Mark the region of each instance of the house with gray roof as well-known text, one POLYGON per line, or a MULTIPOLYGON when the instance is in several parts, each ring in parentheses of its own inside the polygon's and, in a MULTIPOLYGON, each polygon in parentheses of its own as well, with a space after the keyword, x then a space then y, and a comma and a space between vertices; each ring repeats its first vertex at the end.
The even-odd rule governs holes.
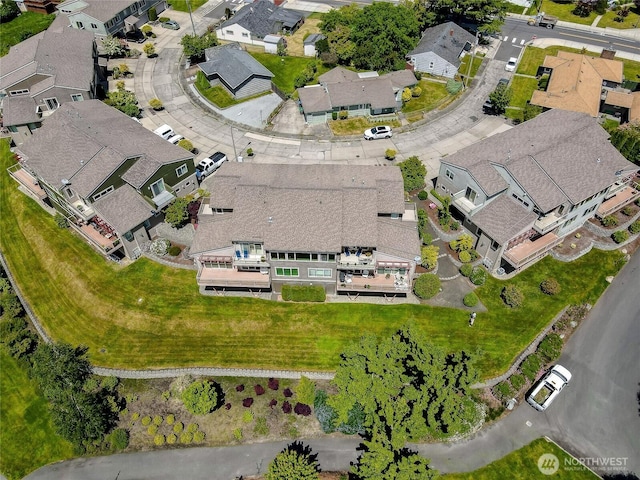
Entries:
POLYGON ((2 58, 2 66, 0 70, 0 97, 2 97, 2 108, 3 124, 10 132, 15 143, 19 146, 41 125, 43 118, 51 114, 61 105, 67 102, 76 102, 95 98, 98 84, 104 73, 98 63, 97 49, 94 37, 90 33, 67 28, 58 30, 54 28, 42 32, 12 47, 7 55, 2 58))
POLYGON ((349 116, 359 116, 376 117, 382 120, 395 116, 396 112, 402 107, 402 89, 413 86, 418 82, 414 74, 409 70, 397 71, 378 76, 377 72, 355 72, 341 67, 337 67, 320 76, 318 85, 312 85, 297 89, 299 97, 299 103, 307 123, 312 124, 324 123, 332 118, 333 112, 347 111, 349 116))
POLYGON ((512 129, 493 136, 441 159, 441 165, 436 184, 438 194, 451 197, 451 212, 476 239, 475 248, 483 259, 484 265, 494 272, 509 272, 523 269, 545 256, 552 248, 594 216, 605 216, 640 197, 639 187, 633 180, 638 167, 625 159, 609 141, 609 134, 589 114, 559 110, 550 110, 512 129))
POLYGON ((117 110, 96 99, 64 104, 21 146, 14 151, 20 162, 9 169, 13 177, 29 191, 42 191, 40 199, 52 206, 67 218, 71 227, 78 231, 88 242, 103 254, 132 258, 138 257, 144 244, 149 241, 153 227, 162 219, 162 210, 177 197, 183 197, 194 192, 197 187, 193 154, 168 142, 117 110))
POLYGON ((221 86, 237 99, 243 98, 270 91, 272 87, 271 80, 274 75, 265 67, 248 53, 236 42, 205 49, 205 62, 198 64, 199 69, 204 73, 211 86, 221 86))
POLYGON ((99 37, 122 34, 136 30, 149 21, 149 10, 153 8, 158 14, 168 8, 167 0, 66 0, 56 7, 59 13, 67 16, 69 25, 73 28, 88 31, 99 37))
POLYGON ((226 290, 280 292, 283 285, 321 285, 328 294, 369 294, 405 296, 410 291, 421 244, 418 237, 415 204, 405 202, 402 176, 399 168, 343 165, 326 165, 258 164, 227 162, 211 177, 203 181, 211 196, 202 202, 198 218, 198 227, 189 253, 198 267, 197 282, 202 293, 226 290))
POLYGON ((293 34, 304 22, 304 16, 292 10, 277 6, 268 0, 259 0, 241 8, 229 19, 223 22, 216 30, 216 34, 219 40, 264 46, 264 38, 271 34, 293 34))
POLYGON ((456 74, 461 63, 461 58, 473 47, 475 40, 474 36, 453 22, 447 22, 425 30, 418 45, 407 55, 407 59, 413 70, 449 78, 453 78, 456 74))

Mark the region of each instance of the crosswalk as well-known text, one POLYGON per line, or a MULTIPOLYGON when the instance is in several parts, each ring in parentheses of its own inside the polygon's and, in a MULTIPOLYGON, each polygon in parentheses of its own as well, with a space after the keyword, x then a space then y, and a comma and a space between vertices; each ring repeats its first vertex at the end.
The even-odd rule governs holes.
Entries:
POLYGON ((511 38, 508 36, 504 36, 502 40, 502 41, 506 43, 510 41, 511 45, 516 45, 522 46, 527 42, 535 38, 524 39, 522 38, 520 39, 516 37, 511 38))

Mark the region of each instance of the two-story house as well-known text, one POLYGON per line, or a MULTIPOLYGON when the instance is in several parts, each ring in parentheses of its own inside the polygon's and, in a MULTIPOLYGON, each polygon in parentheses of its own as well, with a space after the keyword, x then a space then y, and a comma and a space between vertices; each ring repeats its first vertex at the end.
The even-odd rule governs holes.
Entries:
POLYGON ((152 7, 158 14, 168 8, 166 0, 67 0, 56 7, 59 13, 63 14, 68 18, 70 26, 76 29, 91 31, 96 36, 116 35, 136 30, 149 21, 149 11, 152 7))
POLYGON ((43 117, 48 116, 62 104, 69 102, 76 102, 95 98, 98 84, 103 77, 103 72, 98 63, 98 55, 94 36, 87 32, 70 29, 60 29, 50 28, 12 47, 7 55, 2 58, 2 67, 0 71, 0 95, 2 99, 3 121, 4 125, 10 132, 16 145, 20 145, 41 125, 43 117))
POLYGON ((225 41, 264 46, 264 38, 269 35, 276 34, 293 34, 304 22, 304 16, 295 11, 277 6, 268 0, 260 0, 242 7, 230 18, 222 23, 216 30, 217 38, 225 41))
POLYGON ((227 290, 280 292, 282 285, 322 285, 329 294, 393 295, 404 296, 410 291, 421 244, 418 237, 415 204, 405 203, 402 177, 398 167, 330 165, 249 164, 232 162, 225 164, 204 183, 212 195, 203 202, 198 216, 199 222, 190 252, 198 268, 197 279, 201 292, 227 290))
POLYGON ((197 187, 193 154, 168 142, 117 110, 97 100, 64 104, 19 148, 15 150, 19 163, 8 169, 13 177, 36 198, 54 207, 69 220, 69 224, 102 253, 137 259, 144 243, 150 240, 150 231, 162 218, 161 212, 173 199, 193 193, 197 187))
POLYGON ((484 264, 494 272, 503 269, 508 272, 523 269, 544 256, 553 247, 595 215, 604 204, 608 209, 619 208, 640 196, 637 186, 630 181, 638 167, 625 159, 608 140, 609 134, 589 114, 559 110, 550 110, 512 129, 488 138, 442 159, 436 187, 440 195, 450 195, 453 213, 476 238, 475 248, 484 259, 484 264))

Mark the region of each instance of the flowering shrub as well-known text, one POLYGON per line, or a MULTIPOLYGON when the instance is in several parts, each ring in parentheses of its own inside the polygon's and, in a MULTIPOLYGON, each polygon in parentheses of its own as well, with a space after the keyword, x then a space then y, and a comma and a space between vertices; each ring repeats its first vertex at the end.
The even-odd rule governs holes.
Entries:
POLYGON ((272 408, 277 405, 277 401, 276 399, 272 399, 269 404, 270 407, 272 408))
POLYGON ((293 392, 288 388, 286 388, 283 392, 284 396, 288 398, 292 397, 293 396, 293 392))
POLYGON ((162 256, 166 255, 169 248, 170 248, 171 244, 169 240, 160 238, 153 241, 150 246, 150 250, 153 254, 158 256, 162 256))
POLYGON ((236 386, 236 391, 238 392, 242 392, 244 389, 244 385, 241 384, 236 386))
POLYGON ((249 397, 250 398, 245 398, 243 401, 243 406, 247 408, 251 407, 251 406, 253 403, 253 398, 249 397))
POLYGON ((259 396, 264 394, 265 392, 265 388, 258 384, 254 386, 254 390, 256 394, 257 395, 259 396))
POLYGON ((274 378, 269 378, 268 381, 268 388, 272 390, 278 390, 279 386, 279 380, 274 378))

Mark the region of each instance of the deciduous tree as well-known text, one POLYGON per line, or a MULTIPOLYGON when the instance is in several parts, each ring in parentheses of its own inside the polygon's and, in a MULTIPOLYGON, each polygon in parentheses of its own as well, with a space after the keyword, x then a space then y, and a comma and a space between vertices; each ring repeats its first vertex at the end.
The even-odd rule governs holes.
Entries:
POLYGON ((422 188, 425 186, 425 178, 427 171, 425 166, 417 156, 411 156, 405 161, 398 163, 402 173, 404 184, 404 191, 410 191, 422 188))
POLYGON ((140 110, 138 106, 138 102, 137 98, 133 92, 125 89, 119 89, 107 93, 107 98, 105 99, 105 103, 121 111, 131 117, 135 116, 136 117, 140 114, 140 110))
POLYGON ((267 473, 265 475, 265 480, 318 480, 318 470, 317 455, 311 454, 311 450, 308 446, 304 446, 300 443, 294 442, 277 455, 269 465, 267 473))
POLYGON ((106 36, 102 41, 102 47, 104 52, 108 57, 108 58, 121 56, 123 54, 124 50, 118 38, 111 36, 106 36))
POLYGON ((504 113, 511 100, 512 95, 512 91, 510 87, 504 84, 500 84, 491 94, 490 92, 489 98, 494 109, 498 114, 504 113))
POLYGON ((0 23, 4 23, 10 21, 19 15, 20 11, 15 1, 13 0, 0 0, 0 23))
POLYGON ((183 47, 184 55, 196 61, 204 59, 206 49, 217 45, 218 41, 214 32, 208 32, 201 36, 185 34, 182 38, 180 42, 183 47))

